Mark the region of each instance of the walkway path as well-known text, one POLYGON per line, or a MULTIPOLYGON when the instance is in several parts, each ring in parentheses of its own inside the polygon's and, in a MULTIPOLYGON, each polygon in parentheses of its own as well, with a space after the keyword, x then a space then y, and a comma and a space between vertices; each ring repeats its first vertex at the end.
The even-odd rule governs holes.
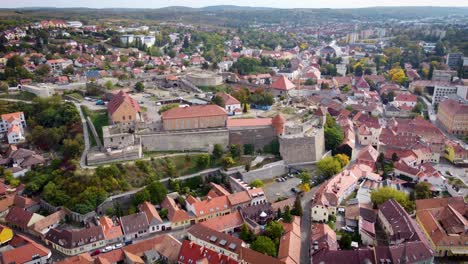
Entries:
POLYGON ((81 156, 80 163, 81 168, 91 168, 86 165, 86 157, 88 153, 90 148, 89 135, 88 129, 84 115, 80 106, 80 104, 76 103, 73 104, 77 107, 77 108, 79 112, 83 128, 83 137, 84 135, 85 148, 81 156))

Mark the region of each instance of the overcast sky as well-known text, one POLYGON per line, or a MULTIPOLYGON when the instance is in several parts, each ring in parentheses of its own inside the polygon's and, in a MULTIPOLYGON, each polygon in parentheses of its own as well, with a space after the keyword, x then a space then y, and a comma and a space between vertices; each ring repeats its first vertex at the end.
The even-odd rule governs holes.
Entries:
POLYGON ((118 8, 157 8, 169 6, 178 6, 201 7, 216 5, 228 5, 249 6, 266 7, 289 8, 348 8, 378 6, 468 6, 468 0, 381 0, 377 1, 361 0, 297 0, 293 1, 251 0, 239 0, 235 1, 219 0, 0 0, 0 8, 33 7, 78 7, 101 8, 107 8, 111 7, 118 8))

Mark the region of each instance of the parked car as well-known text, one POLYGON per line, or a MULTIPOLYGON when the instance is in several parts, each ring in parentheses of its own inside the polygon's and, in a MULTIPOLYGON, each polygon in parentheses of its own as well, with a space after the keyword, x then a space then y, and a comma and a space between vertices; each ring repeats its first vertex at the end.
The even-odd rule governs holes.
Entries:
POLYGON ((96 105, 105 105, 104 101, 102 100, 97 100, 96 103, 96 105))
POLYGON ((106 246, 106 247, 102 249, 102 251, 103 253, 108 252, 113 250, 115 248, 112 246, 106 246))
POLYGON ((94 251, 89 255, 92 256, 96 256, 100 254, 102 252, 98 249, 94 251))
POLYGON ((124 245, 121 243, 117 243, 119 244, 114 245, 115 249, 118 249, 123 247, 124 245))
POLYGON ((347 226, 345 226, 341 228, 343 231, 352 233, 355 231, 353 229, 347 226))
POLYGON ((291 191, 294 193, 297 193, 297 189, 294 187, 292 189, 291 187, 291 191))

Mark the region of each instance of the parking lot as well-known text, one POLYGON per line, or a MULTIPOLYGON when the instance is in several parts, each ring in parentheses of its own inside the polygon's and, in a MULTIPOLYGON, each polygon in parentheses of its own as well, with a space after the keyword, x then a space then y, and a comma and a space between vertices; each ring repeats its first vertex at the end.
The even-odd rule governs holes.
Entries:
POLYGON ((448 177, 455 177, 459 178, 466 184, 468 184, 468 169, 466 168, 460 168, 448 163, 442 163, 442 160, 441 163, 437 164, 434 166, 437 170, 441 172, 443 176, 448 177), (446 173, 450 171, 450 174, 446 173))
POLYGON ((278 198, 283 197, 289 198, 295 196, 295 193, 290 189, 297 187, 298 183, 299 185, 301 181, 299 178, 293 177, 294 178, 289 178, 285 181, 283 182, 279 182, 275 181, 267 184, 263 187, 264 190, 268 200, 272 202, 276 201, 278 198))

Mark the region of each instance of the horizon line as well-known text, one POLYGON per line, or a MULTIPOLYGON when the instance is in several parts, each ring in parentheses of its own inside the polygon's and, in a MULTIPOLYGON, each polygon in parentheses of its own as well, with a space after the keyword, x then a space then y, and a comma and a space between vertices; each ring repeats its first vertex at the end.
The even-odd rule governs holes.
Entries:
POLYGON ((7 7, 0 7, 0 10, 15 9, 71 9, 75 8, 94 9, 153 9, 176 8, 201 9, 213 7, 222 7, 253 8, 278 9, 288 10, 301 9, 336 9, 334 10, 343 9, 354 9, 377 8, 398 8, 405 7, 410 8, 415 7, 448 8, 468 8, 468 5, 457 5, 443 6, 421 5, 394 5, 369 6, 355 7, 341 7, 337 8, 333 7, 322 7, 318 8, 310 7, 296 7, 292 8, 280 7, 256 6, 236 5, 211 5, 207 6, 195 7, 179 5, 167 5, 169 6, 155 7, 97 7, 75 6, 65 7, 43 6, 29 6, 7 7))

